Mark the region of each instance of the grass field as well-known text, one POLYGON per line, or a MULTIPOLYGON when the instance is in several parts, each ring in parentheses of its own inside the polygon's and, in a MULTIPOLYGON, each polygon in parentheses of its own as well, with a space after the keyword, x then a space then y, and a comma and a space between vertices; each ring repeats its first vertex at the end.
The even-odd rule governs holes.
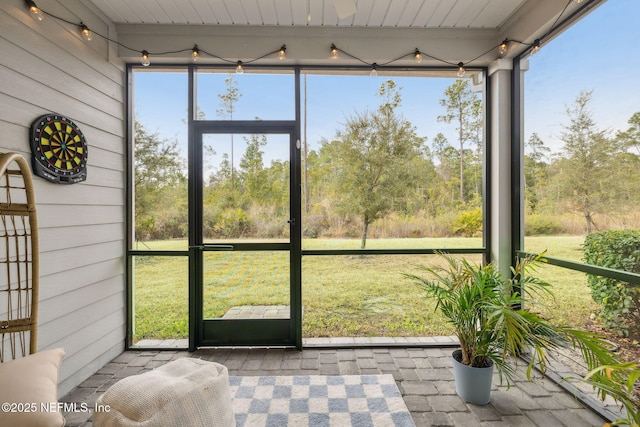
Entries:
MULTIPOLYGON (((591 314, 597 310, 597 304, 593 301, 587 281, 587 274, 550 265, 542 265, 537 272, 537 276, 551 284, 555 299, 546 301, 547 305, 541 309, 544 314, 558 323, 565 323, 579 327, 587 322, 591 314)), ((536 236, 525 238, 525 250, 530 252, 539 253, 546 250, 547 256, 582 262, 584 236, 536 236)))
MULTIPOLYGON (((416 285, 403 277, 402 273, 417 272, 418 265, 433 265, 440 262, 438 256, 428 255, 303 256, 302 264, 303 337, 371 336, 429 336, 451 334, 451 329, 435 310, 433 302, 425 299, 416 285)), ((289 305, 288 268, 289 259, 287 252, 207 252, 205 260, 204 300, 203 310, 206 318, 222 317, 231 307, 249 305, 289 305)), ((139 257, 135 257, 135 289, 134 293, 135 335, 134 341, 147 338, 162 339, 187 337, 188 296, 187 291, 188 268, 186 257, 139 257)), ((551 266, 544 266, 539 269, 539 275, 553 284, 556 297, 542 308, 544 314, 560 322, 581 326, 595 309, 584 274, 551 266)), ((548 255, 577 260, 581 257, 581 237, 527 237, 527 251, 541 251, 548 248, 548 255)), ((375 239, 368 243, 368 248, 447 247, 479 247, 480 239, 461 239, 375 239)), ((307 249, 337 249, 358 248, 359 241, 346 239, 306 240, 302 246, 307 249)), ((182 249, 184 242, 147 242, 149 248, 182 249)), ((480 255, 469 255, 468 259, 479 262, 480 255)))

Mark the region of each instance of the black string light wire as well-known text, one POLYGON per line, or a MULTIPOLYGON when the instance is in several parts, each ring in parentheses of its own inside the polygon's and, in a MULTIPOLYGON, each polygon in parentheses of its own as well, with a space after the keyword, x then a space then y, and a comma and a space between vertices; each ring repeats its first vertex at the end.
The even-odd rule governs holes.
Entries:
POLYGON ((423 58, 427 57, 447 65, 453 66, 457 68, 457 76, 461 78, 466 74, 465 67, 497 49, 499 57, 503 57, 507 53, 510 43, 514 43, 527 46, 531 49, 531 53, 535 53, 540 50, 542 40, 554 31, 560 20, 567 10, 572 1, 579 4, 585 0, 568 0, 563 9, 547 32, 539 38, 535 39, 533 43, 526 43, 521 41, 505 38, 501 43, 496 46, 492 47, 485 52, 466 62, 461 61, 457 63, 451 62, 434 56, 424 52, 417 48, 413 51, 391 60, 383 63, 375 63, 370 64, 358 57, 337 47, 333 42, 330 47, 330 53, 332 58, 337 58, 339 53, 349 57, 370 66, 371 70, 370 75, 375 77, 380 68, 391 64, 410 56, 412 56, 417 63, 421 63, 423 58))
MULTIPOLYGON (((130 51, 139 53, 141 57, 141 65, 150 66, 152 56, 158 56, 190 52, 192 61, 197 62, 204 55, 236 66, 236 73, 240 74, 244 72, 244 66, 278 53, 278 58, 283 61, 286 57, 286 48, 284 44, 278 49, 252 59, 244 61, 238 60, 231 60, 224 58, 200 48, 196 44, 191 48, 159 52, 150 52, 146 50, 135 49, 97 32, 93 31, 82 22, 78 23, 73 22, 40 9, 33 0, 25 0, 26 6, 32 16, 38 21, 42 21, 45 15, 78 28, 83 39, 90 42, 95 34, 107 41, 114 43, 130 51)), ((392 60, 382 63, 369 63, 356 56, 338 47, 332 43, 330 47, 330 57, 337 60, 340 53, 371 67, 370 75, 376 76, 379 69, 403 59, 411 56, 419 65, 425 57, 456 68, 458 77, 464 77, 466 67, 498 48, 498 56, 503 57, 508 52, 509 44, 514 43, 527 46, 533 54, 540 49, 542 41, 557 29, 556 27, 572 2, 580 4, 585 0, 568 0, 563 9, 549 30, 540 37, 535 39, 533 43, 526 43, 521 41, 505 38, 499 45, 495 46, 474 58, 466 62, 461 61, 457 63, 438 58, 416 48, 412 51, 392 60)))
MULTIPOLYGON (((521 41, 505 39, 498 48, 499 48, 499 53, 502 57, 506 53, 509 43, 513 42, 519 44, 528 46, 531 54, 534 54, 540 50, 542 42, 546 38, 556 30, 559 23, 561 19, 566 13, 568 8, 571 3, 575 3, 580 5, 586 0, 568 0, 564 7, 554 22, 546 32, 540 37, 535 39, 533 43, 526 43, 521 41)), ((581 8, 586 6, 582 6, 578 6, 581 8)))
POLYGON ((78 27, 81 37, 88 42, 92 40, 95 34, 105 40, 116 44, 130 51, 140 53, 141 66, 150 66, 152 56, 159 56, 191 52, 191 59, 196 63, 203 54, 221 61, 236 65, 236 72, 240 75, 243 71, 243 65, 249 64, 277 53, 280 60, 286 59, 286 45, 283 44, 280 48, 250 60, 244 61, 235 61, 224 58, 200 48, 196 44, 191 48, 180 49, 171 51, 151 52, 144 50, 135 49, 109 37, 92 30, 82 22, 77 23, 48 12, 38 7, 34 0, 25 0, 25 4, 31 15, 35 20, 40 21, 44 20, 45 15, 67 24, 78 27))

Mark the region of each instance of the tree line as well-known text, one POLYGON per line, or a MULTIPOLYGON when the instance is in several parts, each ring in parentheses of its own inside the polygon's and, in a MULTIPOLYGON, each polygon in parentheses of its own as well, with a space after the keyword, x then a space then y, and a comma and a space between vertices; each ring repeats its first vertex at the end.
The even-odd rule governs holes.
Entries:
MULTIPOLYGON (((322 138, 318 148, 303 153, 303 236, 308 237, 357 237, 364 249, 369 237, 473 236, 482 232, 483 102, 472 90, 468 80, 458 79, 447 88, 438 103, 443 109, 436 119, 451 126, 450 134, 439 133, 430 138, 417 134, 416 127, 402 116, 402 89, 392 80, 384 81, 377 94, 380 101, 376 109, 357 112, 351 115, 333 136, 322 138)), ((599 128, 589 109, 592 92, 581 92, 566 110, 566 119, 559 138, 563 145, 554 155, 538 134, 531 134, 525 145, 525 192, 527 215, 525 226, 530 234, 589 232, 611 226, 613 218, 629 226, 639 226, 640 215, 634 215, 640 202, 640 113, 635 113, 628 121, 629 129, 612 134, 599 128), (561 218, 581 218, 582 230, 570 229, 561 218)), ((231 143, 239 159, 237 163, 225 152, 215 168, 208 171, 203 184, 204 215, 203 230, 205 238, 284 237, 288 234, 289 162, 285 160, 265 160, 266 135, 251 135, 231 143)), ((135 231, 137 240, 177 239, 186 237, 188 220, 186 167, 176 140, 164 139, 135 123, 135 231)), ((228 77, 226 93, 218 95, 222 105, 217 114, 230 119, 240 96, 233 78, 228 77)))
POLYGON ((564 144, 557 153, 552 154, 541 138, 534 132, 526 142, 525 170, 527 213, 533 218, 542 218, 542 221, 532 220, 532 232, 570 232, 576 234, 588 234, 596 231, 613 228, 640 228, 640 218, 637 213, 640 203, 640 112, 634 113, 628 120, 628 129, 615 132, 599 127, 589 107, 594 91, 582 91, 565 111, 566 121, 563 125, 559 140, 564 144), (563 217, 580 218, 581 225, 569 230, 559 219, 563 217))

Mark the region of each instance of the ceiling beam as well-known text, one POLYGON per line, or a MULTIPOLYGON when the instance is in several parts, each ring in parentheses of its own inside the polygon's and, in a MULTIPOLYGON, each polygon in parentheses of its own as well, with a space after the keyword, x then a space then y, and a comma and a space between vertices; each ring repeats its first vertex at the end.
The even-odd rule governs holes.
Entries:
MULTIPOLYGON (((368 64, 375 63, 382 64, 406 54, 406 58, 393 64, 414 64, 412 52, 417 48, 425 54, 444 60, 454 65, 460 62, 466 63, 485 51, 490 53, 470 65, 485 66, 497 58, 497 51, 491 51, 499 39, 497 29, 449 29, 333 27, 227 26, 149 25, 126 25, 116 25, 119 42, 138 51, 147 50, 150 54, 191 48, 196 43, 200 49, 227 59, 247 61, 279 48, 284 43, 287 47, 287 57, 290 62, 301 65, 330 64, 329 48, 332 43, 368 64)), ((166 63, 189 59, 189 51, 184 53, 156 56, 151 60, 155 63, 166 63)), ((134 62, 139 60, 139 54, 119 46, 119 55, 126 60, 134 62)), ((364 64, 346 55, 341 55, 340 64, 364 64)), ((422 65, 447 65, 425 56, 422 65)), ((266 58, 260 63, 279 63, 276 54, 272 59, 266 58)), ((206 64, 207 58, 203 55, 201 61, 206 64)))

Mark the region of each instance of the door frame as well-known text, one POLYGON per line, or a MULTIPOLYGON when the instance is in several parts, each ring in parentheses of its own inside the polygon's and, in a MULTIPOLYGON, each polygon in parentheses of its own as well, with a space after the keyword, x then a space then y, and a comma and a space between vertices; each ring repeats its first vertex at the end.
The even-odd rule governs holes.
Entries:
MULTIPOLYGON (((300 139, 298 123, 293 121, 192 121, 192 143, 189 144, 188 176, 189 208, 189 350, 194 351, 201 346, 281 346, 302 348, 301 250, 301 170, 300 139), (290 270, 290 319, 249 319, 235 320, 203 319, 203 306, 204 252, 216 249, 206 246, 203 242, 203 134, 289 134, 290 184, 290 235, 289 248, 290 270), (212 327, 225 332, 220 339, 209 338, 212 327), (265 337, 247 336, 245 330, 261 330, 265 337)), ((264 250, 275 249, 274 244, 269 243, 240 244, 241 250, 264 250)))

